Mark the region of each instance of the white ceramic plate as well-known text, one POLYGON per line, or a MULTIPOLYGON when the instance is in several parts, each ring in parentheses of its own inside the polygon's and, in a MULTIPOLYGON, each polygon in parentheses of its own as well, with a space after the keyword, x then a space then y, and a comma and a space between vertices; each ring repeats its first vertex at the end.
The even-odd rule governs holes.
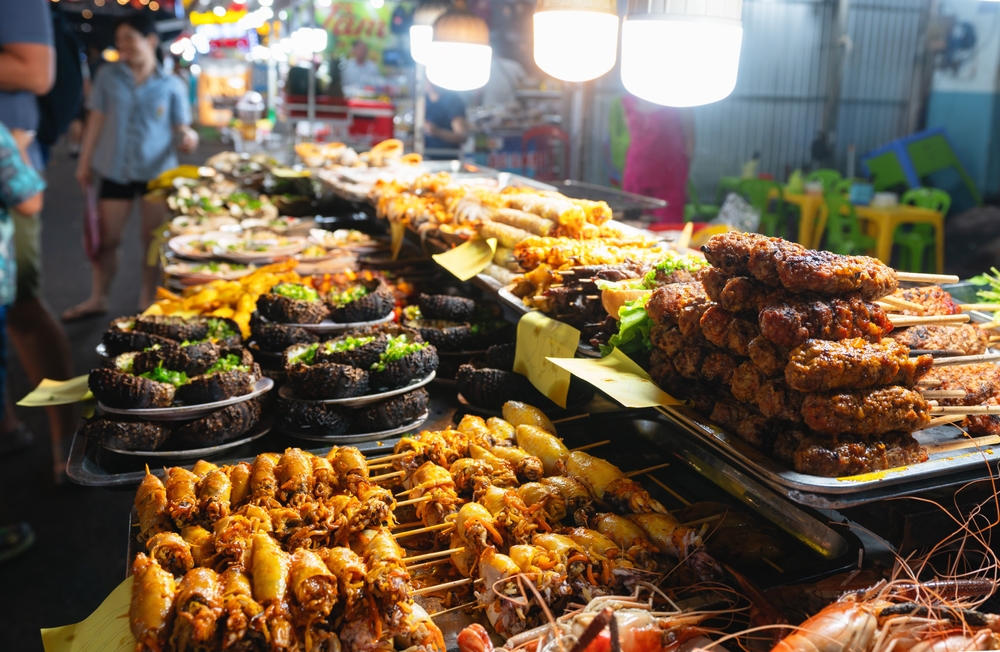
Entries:
POLYGON ((317 400, 303 399, 296 397, 290 385, 284 384, 279 391, 279 396, 285 399, 304 402, 340 405, 346 407, 360 407, 381 401, 398 395, 407 393, 424 386, 431 382, 436 377, 436 372, 432 371, 428 376, 412 382, 404 387, 384 391, 379 393, 356 397, 336 399, 317 400))
MULTIPOLYGON (((225 243, 220 242, 220 246, 215 249, 215 256, 233 262, 244 263, 257 262, 282 257, 292 256, 302 251, 308 244, 306 238, 300 237, 294 237, 276 236, 288 239, 288 244, 270 247, 265 251, 256 252, 246 251, 230 251, 226 248, 230 243, 225 243)), ((269 237, 263 236, 258 240, 267 241, 269 237)))
POLYGON ((318 442, 347 444, 367 442, 391 437, 416 430, 429 416, 429 411, 425 411, 422 415, 412 422, 396 428, 380 432, 356 434, 346 434, 333 436, 329 435, 316 435, 305 433, 301 431, 280 429, 283 433, 293 437, 318 442))
POLYGON ((269 419, 262 419, 241 438, 214 446, 196 449, 191 449, 175 451, 132 451, 104 446, 105 449, 122 455, 147 458, 168 459, 188 459, 196 457, 204 457, 237 447, 256 440, 270 432, 272 425, 269 419))
POLYGON ((164 269, 164 273, 168 275, 177 277, 187 283, 191 283, 210 282, 214 280, 237 280, 253 272, 254 268, 248 268, 240 270, 235 270, 215 272, 207 270, 194 271, 193 268, 196 266, 188 263, 174 263, 167 265, 164 269))
POLYGON ((287 323, 282 325, 298 328, 318 334, 327 334, 359 329, 391 322, 394 318, 394 312, 391 312, 381 319, 365 322, 337 323, 330 320, 324 320, 317 324, 309 324, 287 323))
POLYGON ((132 416, 158 421, 178 421, 195 419, 209 414, 224 407, 249 400, 267 392, 273 388, 274 383, 272 379, 265 377, 258 380, 252 392, 248 394, 231 398, 221 401, 193 405, 162 408, 128 409, 111 408, 99 402, 98 406, 106 413, 132 416))
POLYGON ((335 231, 330 231, 325 229, 315 228, 310 230, 308 240, 313 244, 327 248, 337 248, 346 249, 358 253, 369 253, 385 248, 385 245, 371 238, 362 242, 346 242, 343 237, 338 238, 337 234, 341 232, 346 233, 350 229, 339 229, 335 231))
POLYGON ((203 234, 184 235, 171 238, 168 242, 168 246, 172 251, 181 256, 186 258, 198 260, 205 260, 212 259, 217 257, 216 253, 200 251, 192 247, 191 243, 197 241, 205 241, 214 242, 225 245, 237 241, 238 237, 234 235, 216 231, 203 234))

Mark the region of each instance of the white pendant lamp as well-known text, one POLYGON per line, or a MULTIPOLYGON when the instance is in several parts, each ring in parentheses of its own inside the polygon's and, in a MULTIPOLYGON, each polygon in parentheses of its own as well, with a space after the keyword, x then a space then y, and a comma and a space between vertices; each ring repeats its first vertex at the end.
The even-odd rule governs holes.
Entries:
POLYGON ((638 97, 660 105, 683 107, 703 105, 723 99, 731 93, 736 83, 742 37, 742 0, 630 0, 628 12, 623 22, 621 75, 625 89, 638 97))
POLYGON ((489 81, 492 55, 492 49, 489 44, 489 30, 485 21, 467 10, 463 0, 458 0, 453 8, 441 15, 434 24, 432 41, 428 49, 427 64, 427 79, 435 85, 448 90, 465 91, 482 87, 489 81))
POLYGON ((555 78, 572 82, 580 82, 594 79, 606 73, 613 67, 617 57, 618 19, 615 0, 539 0, 534 18, 534 59, 540 69, 555 78))
POLYGON ((426 66, 429 46, 432 40, 434 22, 451 7, 451 3, 445 0, 429 0, 420 4, 413 14, 413 23, 410 29, 410 44, 411 56, 415 62, 426 66))

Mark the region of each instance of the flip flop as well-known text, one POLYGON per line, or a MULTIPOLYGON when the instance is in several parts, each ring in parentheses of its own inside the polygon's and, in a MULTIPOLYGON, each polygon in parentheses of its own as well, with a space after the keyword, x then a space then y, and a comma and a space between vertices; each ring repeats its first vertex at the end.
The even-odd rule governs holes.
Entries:
POLYGON ((88 319, 104 315, 108 312, 107 308, 100 309, 96 308, 88 309, 83 309, 76 306, 63 312, 60 318, 62 322, 69 323, 88 319))

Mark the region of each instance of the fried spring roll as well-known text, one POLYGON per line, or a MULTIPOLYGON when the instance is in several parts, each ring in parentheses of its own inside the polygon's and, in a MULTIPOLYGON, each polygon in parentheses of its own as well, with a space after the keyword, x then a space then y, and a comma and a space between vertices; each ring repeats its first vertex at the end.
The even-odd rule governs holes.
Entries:
POLYGON ((190 544, 183 539, 181 535, 173 532, 164 532, 155 535, 147 541, 146 547, 150 557, 154 560, 164 569, 170 572, 176 577, 182 576, 194 567, 195 563, 190 544))
POLYGON ((169 531, 172 527, 170 517, 168 513, 168 503, 166 489, 158 477, 150 473, 147 466, 147 473, 137 490, 134 502, 138 517, 140 529, 139 536, 139 541, 145 541, 160 532, 169 531))
POLYGON ((499 208, 495 212, 491 219, 497 222, 521 229, 528 232, 533 235, 542 236, 548 236, 555 226, 553 221, 534 214, 515 209, 505 208, 499 208))
POLYGON ((229 476, 231 485, 230 504, 232 509, 237 509, 250 497, 250 480, 252 468, 250 464, 246 462, 241 462, 228 468, 229 476))
POLYGON ((495 221, 485 219, 480 222, 479 233, 482 238, 495 238, 498 245, 512 249, 520 242, 533 235, 529 232, 524 230, 510 225, 495 221))
POLYGON ((197 486, 199 478, 196 474, 180 467, 171 467, 167 472, 165 486, 168 503, 168 513, 178 528, 194 523, 198 518, 197 486))
POLYGON ((195 568, 184 575, 179 583, 175 605, 176 618, 170 641, 172 649, 178 652, 210 652, 219 648, 216 633, 217 622, 223 612, 223 604, 219 577, 213 570, 206 568, 195 568))
POLYGON ((132 568, 134 577, 129 615, 130 629, 137 642, 137 649, 158 652, 165 650, 173 619, 173 608, 177 591, 176 583, 172 575, 143 553, 138 553, 132 568))
POLYGON ((276 480, 278 484, 277 495, 278 500, 283 503, 297 503, 307 498, 312 492, 314 480, 312 472, 312 464, 302 450, 295 448, 288 448, 282 455, 275 469, 276 480))
POLYGON ((198 486, 198 493, 200 512, 205 521, 212 524, 229 515, 230 510, 232 485, 229 476, 221 469, 217 468, 208 472, 202 479, 198 486))
POLYGON ((195 566, 203 566, 207 565, 215 553, 215 544, 213 538, 212 533, 200 525, 195 525, 191 526, 186 526, 181 529, 181 536, 189 546, 194 562, 195 566))
POLYGON ((263 611, 263 607, 253 599, 250 579, 240 568, 230 567, 220 577, 222 590, 224 625, 224 630, 222 638, 222 650, 234 649, 239 643, 244 643, 246 647, 240 649, 259 649, 252 646, 251 639, 258 634, 251 629, 251 624, 263 611))

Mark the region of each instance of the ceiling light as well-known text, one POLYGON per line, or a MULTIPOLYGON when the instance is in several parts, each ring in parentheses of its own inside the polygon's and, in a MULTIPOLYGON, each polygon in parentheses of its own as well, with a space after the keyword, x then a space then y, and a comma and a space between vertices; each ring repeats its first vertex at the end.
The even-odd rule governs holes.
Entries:
POLYGON ((440 16, 434 24, 432 41, 428 49, 427 64, 427 78, 433 84, 445 89, 459 91, 471 90, 482 87, 489 81, 492 56, 492 49, 489 44, 489 30, 485 21, 467 10, 464 0, 459 0, 454 7, 440 16))
POLYGON ((614 65, 617 56, 618 20, 615 0, 539 0, 537 10, 534 16, 534 60, 541 70, 558 79, 574 82, 591 80, 608 72, 614 65))
POLYGON ((723 99, 731 93, 736 84, 742 38, 742 0, 630 0, 628 13, 623 23, 621 74, 624 87, 634 95, 657 104, 682 107, 703 105, 723 99))
POLYGON ((225 16, 226 14, 226 9, 220 6, 216 6, 215 8, 214 6, 213 12, 216 16, 221 17, 225 16))
POLYGON ((427 0, 418 6, 413 15, 413 23, 410 29, 410 43, 411 57, 418 63, 426 65, 428 49, 432 40, 434 22, 451 7, 451 3, 445 0, 427 0))
POLYGON ((370 0, 370 1, 372 8, 377 9, 381 9, 384 5, 384 0, 370 0))
POLYGON ((260 6, 263 7, 271 7, 273 3, 273 0, 258 0, 260 6))

